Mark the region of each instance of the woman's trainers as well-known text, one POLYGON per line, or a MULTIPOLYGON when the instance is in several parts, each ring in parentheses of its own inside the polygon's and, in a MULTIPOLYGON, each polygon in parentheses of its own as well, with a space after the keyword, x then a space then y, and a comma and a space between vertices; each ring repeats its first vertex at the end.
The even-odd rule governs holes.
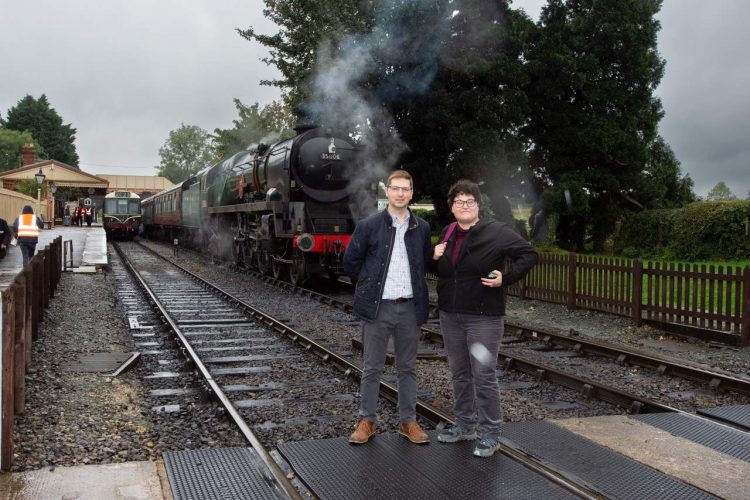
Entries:
POLYGON ((479 440, 478 440, 473 451, 473 456, 484 457, 491 457, 494 453, 500 449, 501 445, 499 438, 495 439, 484 438, 479 440))
POLYGON ((474 427, 469 428, 461 426, 460 425, 451 423, 440 432, 437 438, 439 442, 448 443, 454 443, 463 440, 473 440, 477 438, 476 428, 474 427))

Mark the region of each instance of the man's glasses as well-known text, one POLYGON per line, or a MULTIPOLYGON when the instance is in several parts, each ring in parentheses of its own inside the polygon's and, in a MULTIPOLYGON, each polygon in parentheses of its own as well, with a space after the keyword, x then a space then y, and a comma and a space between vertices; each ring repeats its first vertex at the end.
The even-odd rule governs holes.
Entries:
POLYGON ((388 189, 394 193, 398 192, 405 193, 409 193, 413 190, 412 189, 411 187, 406 187, 390 186, 389 184, 388 189))
POLYGON ((471 208, 476 207, 477 203, 475 199, 470 199, 468 200, 454 200, 453 204, 457 207, 466 207, 471 208))

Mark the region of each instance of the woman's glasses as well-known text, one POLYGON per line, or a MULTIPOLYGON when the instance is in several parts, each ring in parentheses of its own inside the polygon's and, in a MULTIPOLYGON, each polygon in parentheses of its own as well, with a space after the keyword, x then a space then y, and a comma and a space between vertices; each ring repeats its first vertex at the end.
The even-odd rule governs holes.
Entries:
POLYGON ((454 200, 453 204, 457 207, 466 207, 471 208, 476 207, 477 203, 475 199, 469 199, 467 200, 454 200))

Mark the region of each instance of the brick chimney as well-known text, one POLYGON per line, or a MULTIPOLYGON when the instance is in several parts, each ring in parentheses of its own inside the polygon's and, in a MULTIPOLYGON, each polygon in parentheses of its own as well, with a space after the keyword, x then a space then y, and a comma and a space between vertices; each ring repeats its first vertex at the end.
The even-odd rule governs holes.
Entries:
POLYGON ((36 159, 36 153, 35 148, 33 144, 27 144, 29 143, 23 145, 22 150, 22 166, 29 165, 35 163, 36 159))

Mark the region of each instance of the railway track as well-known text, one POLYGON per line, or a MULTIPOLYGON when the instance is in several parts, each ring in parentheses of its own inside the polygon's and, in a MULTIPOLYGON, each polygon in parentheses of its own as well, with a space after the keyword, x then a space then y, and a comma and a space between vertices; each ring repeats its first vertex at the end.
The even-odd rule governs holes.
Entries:
MULTIPOLYGON (((667 397, 672 397, 680 404, 682 399, 699 396, 703 402, 722 395, 737 395, 736 401, 732 399, 725 404, 745 403, 744 396, 750 396, 750 379, 710 370, 702 367, 614 344, 578 336, 573 332, 565 334, 506 321, 506 337, 498 359, 506 370, 513 369, 529 375, 538 381, 546 380, 581 393, 588 398, 594 397, 615 405, 632 413, 675 411, 679 409, 645 396, 597 382, 595 378, 582 377, 543 361, 552 357, 573 359, 586 358, 590 361, 599 363, 605 369, 621 369, 640 379, 676 380, 675 390, 667 393, 667 397), (683 387, 679 380, 689 381, 690 385, 683 387), (525 356, 518 353, 522 350, 532 356, 525 356)), ((297 294, 309 296, 325 304, 351 312, 352 306, 348 298, 341 298, 294 286, 254 271, 248 271, 256 277, 270 283, 293 291, 297 294)), ((428 325, 422 328, 423 340, 442 346, 442 336, 436 327, 428 325)), ((581 363, 574 363, 573 367, 578 371, 581 363)), ((427 353, 427 357, 435 358, 434 353, 427 353)), ((623 380, 628 381, 633 376, 625 376, 623 380)))
MULTIPOLYGON (((360 367, 280 321, 258 310, 243 300, 183 269, 184 278, 164 266, 161 256, 130 247, 127 252, 137 256, 126 256, 118 249, 119 253, 141 284, 150 301, 174 333, 183 353, 201 376, 206 390, 221 403, 253 448, 261 454, 270 474, 287 492, 294 488, 283 469, 274 460, 273 443, 259 435, 258 430, 272 430, 277 425, 259 422, 265 418, 263 408, 283 401, 288 413, 296 416, 282 424, 308 423, 316 417, 304 413, 305 406, 317 399, 332 400, 344 395, 346 417, 355 414, 351 394, 330 394, 331 384, 341 379, 310 380, 310 374, 324 361, 336 367, 347 378, 358 378, 361 373, 360 367), (258 383, 259 375, 270 372, 245 363, 256 361, 271 363, 281 361, 281 365, 296 357, 302 358, 300 348, 314 355, 306 358, 316 360, 304 371, 304 381, 292 382, 279 380, 278 370, 270 370, 276 379, 258 383), (246 354, 241 346, 225 346, 248 341, 247 337, 242 335, 242 331, 260 335, 263 342, 281 334, 295 344, 294 353, 278 350, 272 359, 265 355, 246 354), (295 398, 291 393, 286 397, 280 397, 281 392, 303 386, 319 386, 326 394, 316 398, 295 398), (238 348, 239 352, 229 356, 217 355, 208 344, 220 342, 224 347, 238 348), (237 398, 238 394, 249 391, 253 393, 273 392, 276 397, 237 398), (237 375, 253 373, 252 382, 235 380, 237 375), (158 274, 168 276, 169 284, 154 276, 158 274), (289 408, 294 402, 301 405, 289 408)), ((584 498, 604 498, 599 493, 562 472, 553 470, 506 441, 501 451, 539 474, 584 498)), ((417 411, 419 416, 435 426, 452 419, 450 415, 419 400, 417 411)), ((394 384, 381 381, 381 395, 394 404, 399 396, 394 384)), ((301 432, 301 438, 317 437, 313 433, 301 432)))

